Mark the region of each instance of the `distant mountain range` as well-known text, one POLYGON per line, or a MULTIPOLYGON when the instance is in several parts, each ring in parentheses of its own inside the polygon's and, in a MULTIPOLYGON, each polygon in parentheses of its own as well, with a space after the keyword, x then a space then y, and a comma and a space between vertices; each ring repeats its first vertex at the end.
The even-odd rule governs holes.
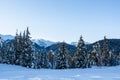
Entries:
MULTIPOLYGON (((115 54, 119 54, 120 52, 120 39, 107 39, 108 48, 109 50, 113 50, 115 54)), ((52 50, 55 52, 57 52, 59 48, 62 44, 63 43, 56 43, 58 44, 54 44, 46 48, 47 51, 52 50)), ((100 42, 101 50, 103 45, 103 40, 100 40, 93 43, 89 44, 86 44, 86 47, 88 51, 92 51, 93 49, 93 45, 98 42, 99 44, 100 42)), ((76 46, 69 44, 66 43, 65 45, 68 50, 68 51, 72 52, 69 54, 73 55, 74 55, 74 54, 76 51, 76 46)))
POLYGON ((48 40, 40 39, 33 39, 31 40, 40 46, 45 47, 52 46, 50 45, 54 44, 56 43, 48 40))
MULTIPOLYGON (((37 44, 42 47, 47 47, 55 43, 56 42, 48 41, 50 40, 38 39, 32 39, 32 43, 33 42, 37 44)), ((10 35, 4 35, 0 34, 0 36, 3 40, 7 41, 5 40, 10 40, 14 39, 14 36, 10 35)))
MULTIPOLYGON (((45 48, 57 43, 58 43, 60 42, 55 42, 43 39, 32 39, 32 43, 33 42, 37 44, 42 47, 46 47, 45 48)), ((14 39, 14 36, 10 35, 4 35, 0 34, 0 37, 4 40, 10 40, 14 39)), ((76 46, 77 44, 77 42, 71 42, 70 45, 76 46)), ((85 44, 89 44, 91 43, 85 42, 85 44)))
POLYGON ((4 40, 10 40, 14 39, 14 36, 10 35, 4 35, 0 34, 0 37, 4 40))
MULTIPOLYGON (((40 50, 45 48, 48 53, 51 49, 52 50, 55 52, 58 52, 59 47, 63 44, 60 42, 53 42, 48 40, 40 39, 35 40, 37 39, 32 39, 33 45, 35 46, 35 50, 40 50)), ((114 50, 114 52, 118 54, 119 52, 120 54, 120 39, 107 39, 108 48, 114 50)), ((72 52, 69 54, 73 55, 74 55, 74 54, 76 50, 76 48, 77 42, 72 42, 71 44, 65 43, 65 45, 68 50, 68 51, 72 52)), ((14 36, 10 35, 4 35, 0 34, 0 36, 2 39, 3 40, 7 41, 8 45, 10 42, 13 42, 14 36)), ((98 40, 100 41, 97 41, 93 43, 89 43, 85 42, 87 48, 90 52, 92 50, 92 46, 97 42, 99 42, 101 47, 102 45, 103 47, 103 40, 98 40)))

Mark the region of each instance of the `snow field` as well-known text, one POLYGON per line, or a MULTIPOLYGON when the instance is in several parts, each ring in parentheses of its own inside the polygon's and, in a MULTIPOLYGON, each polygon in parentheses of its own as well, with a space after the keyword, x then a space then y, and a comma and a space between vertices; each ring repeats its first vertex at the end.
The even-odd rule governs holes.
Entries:
POLYGON ((85 69, 71 69, 59 70, 43 69, 28 69, 20 66, 10 65, 4 64, 0 64, 0 80, 120 80, 120 66, 112 67, 96 67, 85 69))

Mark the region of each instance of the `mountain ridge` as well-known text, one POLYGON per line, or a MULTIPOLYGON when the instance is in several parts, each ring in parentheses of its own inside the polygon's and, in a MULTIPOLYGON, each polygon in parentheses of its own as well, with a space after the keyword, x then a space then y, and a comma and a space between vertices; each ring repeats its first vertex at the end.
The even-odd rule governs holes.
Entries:
MULTIPOLYGON (((32 39, 31 38, 32 42, 34 42, 40 46, 43 47, 47 48, 48 47, 52 45, 53 44, 59 43, 61 42, 56 42, 44 39, 32 39)), ((6 41, 6 40, 10 40, 14 39, 14 36, 9 34, 6 35, 0 34, 0 36, 2 39, 6 41)), ((72 46, 77 46, 77 42, 73 41, 75 42, 68 43, 66 44, 74 45, 72 46)), ((89 42, 85 42, 85 44, 91 44, 89 42)))
MULTIPOLYGON (((52 49, 53 51, 57 52, 59 48, 60 47, 62 42, 54 42, 47 40, 41 39, 36 40, 32 41, 36 47, 36 50, 43 49, 45 48, 47 52, 52 49), (37 41, 39 42, 40 40, 40 43, 34 42, 37 41)), ((108 48, 114 50, 114 52, 118 54, 120 51, 120 39, 107 39, 108 48)), ((4 35, 0 34, 1 39, 2 37, 2 42, 4 39, 7 43, 12 42, 13 42, 14 36, 10 35, 4 35)), ((73 45, 66 43, 65 44, 68 50, 69 50, 72 52, 72 56, 75 52, 76 50, 76 45, 73 45)), ((103 47, 103 40, 99 40, 93 43, 86 44, 87 49, 91 51, 92 50, 92 46, 96 43, 99 42, 101 47, 102 45, 103 47)), ((75 42, 76 44, 78 43, 76 42, 75 42)))

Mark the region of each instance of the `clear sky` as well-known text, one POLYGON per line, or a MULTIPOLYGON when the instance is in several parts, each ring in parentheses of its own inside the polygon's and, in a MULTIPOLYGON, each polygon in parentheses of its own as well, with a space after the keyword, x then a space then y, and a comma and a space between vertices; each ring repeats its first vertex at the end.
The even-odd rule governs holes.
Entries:
POLYGON ((108 39, 109 38, 120 38, 120 0, 0 0, 0 34, 10 34, 15 35, 17 28, 20 32, 21 31, 25 30, 28 25, 29 27, 32 38, 41 38, 53 41, 65 41, 70 43, 70 42, 74 41, 78 41, 78 40, 81 34, 82 35, 84 40, 88 42, 94 42, 98 40, 103 39, 103 36, 106 35, 108 39))

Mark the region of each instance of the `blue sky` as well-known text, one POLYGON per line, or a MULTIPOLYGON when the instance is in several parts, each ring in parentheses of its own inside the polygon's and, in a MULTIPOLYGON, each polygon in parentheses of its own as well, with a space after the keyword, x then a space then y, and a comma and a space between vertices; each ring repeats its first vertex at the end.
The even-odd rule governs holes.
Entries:
POLYGON ((109 38, 120 38, 120 0, 0 0, 0 34, 10 34, 15 35, 17 28, 20 32, 21 31, 25 30, 28 25, 29 27, 32 38, 41 38, 53 41, 65 41, 70 43, 70 42, 74 41, 78 41, 78 40, 81 34, 86 42, 94 42, 98 40, 103 39, 103 36, 106 35, 108 39, 109 38))

